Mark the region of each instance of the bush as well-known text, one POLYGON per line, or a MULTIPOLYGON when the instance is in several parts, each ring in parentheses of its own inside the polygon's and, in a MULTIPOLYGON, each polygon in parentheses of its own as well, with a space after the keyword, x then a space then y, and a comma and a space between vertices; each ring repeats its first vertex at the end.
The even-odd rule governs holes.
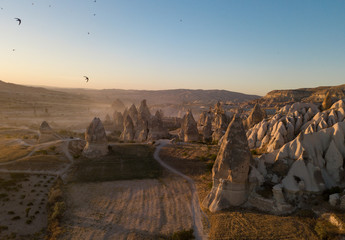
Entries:
POLYGON ((208 172, 212 172, 213 167, 214 163, 215 162, 209 162, 206 164, 206 168, 208 172))
POLYGON ((8 230, 8 226, 4 226, 0 225, 0 233, 3 231, 8 230))
POLYGON ((21 219, 20 216, 16 216, 11 219, 13 220, 17 220, 21 219))
POLYGON ((32 222, 32 220, 31 219, 27 219, 26 222, 26 224, 31 224, 32 222))
POLYGON ((52 145, 54 146, 50 146, 49 149, 49 150, 54 151, 56 150, 56 146, 52 145))
POLYGON ((217 154, 210 154, 209 156, 210 160, 215 161, 217 157, 217 154))
POLYGON ((65 203, 63 202, 56 202, 54 206, 52 215, 51 216, 52 219, 60 219, 63 215, 66 209, 65 203))
POLYGON ((321 239, 326 240, 331 239, 335 239, 336 234, 337 235, 336 231, 337 232, 336 228, 328 222, 327 222, 323 220, 319 220, 315 225, 314 229, 317 234, 320 238, 321 239))
POLYGON ((189 229, 191 230, 184 230, 173 233, 170 239, 173 240, 186 240, 195 239, 194 235, 193 234, 193 229, 189 229))
POLYGON ((14 211, 8 211, 9 216, 10 215, 14 215, 15 214, 14 211))

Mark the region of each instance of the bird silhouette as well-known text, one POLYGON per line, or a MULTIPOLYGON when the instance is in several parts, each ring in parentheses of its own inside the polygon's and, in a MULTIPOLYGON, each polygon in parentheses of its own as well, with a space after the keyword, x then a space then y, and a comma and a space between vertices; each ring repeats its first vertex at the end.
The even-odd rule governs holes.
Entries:
POLYGON ((17 18, 15 18, 17 22, 18 20, 18 25, 22 24, 21 23, 21 19, 17 18))
POLYGON ((84 77, 87 83, 89 80, 90 79, 86 76, 84 76, 84 77))

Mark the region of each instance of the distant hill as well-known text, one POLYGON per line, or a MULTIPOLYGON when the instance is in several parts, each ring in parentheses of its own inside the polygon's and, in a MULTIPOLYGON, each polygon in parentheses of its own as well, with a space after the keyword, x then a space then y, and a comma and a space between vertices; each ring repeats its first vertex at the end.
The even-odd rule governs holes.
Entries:
POLYGON ((214 104, 218 101, 233 103, 240 103, 260 98, 256 95, 251 95, 223 90, 192 90, 186 89, 164 90, 131 90, 109 89, 100 90, 80 89, 57 89, 57 90, 70 93, 87 96, 97 102, 110 102, 118 98, 128 105, 132 103, 138 104, 142 99, 146 99, 150 105, 173 104, 196 104, 200 105, 204 104, 207 105, 214 104))
POLYGON ((324 99, 328 91, 329 92, 334 101, 345 98, 345 84, 337 86, 324 86, 313 88, 305 88, 285 90, 274 90, 268 93, 263 97, 257 100, 261 104, 265 106, 281 106, 292 103, 297 102, 306 102, 321 103, 324 99))

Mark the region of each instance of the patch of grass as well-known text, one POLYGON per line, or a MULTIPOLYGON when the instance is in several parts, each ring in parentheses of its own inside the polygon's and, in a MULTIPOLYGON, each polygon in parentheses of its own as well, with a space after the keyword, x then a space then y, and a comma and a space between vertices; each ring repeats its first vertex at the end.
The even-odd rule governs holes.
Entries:
POLYGON ((156 161, 153 157, 154 147, 149 145, 137 144, 119 145, 113 146, 113 150, 112 153, 98 159, 82 159, 75 164, 74 181, 79 182, 109 181, 120 180, 137 179, 158 178, 161 176, 162 170, 161 166, 156 161))
POLYGON ((217 157, 217 154, 210 154, 209 157, 210 160, 215 161, 217 157))
POLYGON ((324 240, 332 239, 336 239, 336 237, 338 234, 338 229, 330 223, 329 222, 319 218, 315 225, 314 230, 316 232, 320 239, 324 240))
POLYGON ((33 154, 36 155, 48 155, 48 151, 44 149, 40 149, 42 150, 38 150, 33 154))

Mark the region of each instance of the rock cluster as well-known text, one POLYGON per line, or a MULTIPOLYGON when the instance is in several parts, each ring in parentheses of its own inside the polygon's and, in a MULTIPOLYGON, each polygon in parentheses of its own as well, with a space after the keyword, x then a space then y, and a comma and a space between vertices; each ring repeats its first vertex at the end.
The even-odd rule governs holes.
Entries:
POLYGON ((108 144, 104 127, 100 119, 95 117, 87 128, 85 134, 86 145, 83 150, 82 154, 86 157, 90 158, 94 158, 106 155, 108 152, 108 144))
POLYGON ((286 144, 278 150, 261 156, 258 162, 273 164, 273 166, 279 166, 279 168, 275 168, 271 171, 261 171, 267 179, 273 179, 273 176, 276 175, 275 183, 282 183, 285 192, 293 196, 300 192, 319 192, 342 184, 345 176, 343 167, 343 163, 345 156, 345 121, 335 124, 331 127, 315 132, 311 132, 306 134, 302 133, 294 140, 286 144), (277 169, 286 169, 282 171, 277 171, 277 169))
MULTIPOLYGON (((123 130, 120 137, 121 140, 127 142, 134 141, 141 142, 157 140, 161 138, 168 138, 169 134, 167 128, 164 126, 161 115, 157 110, 155 116, 152 116, 146 102, 146 100, 142 100, 139 108, 137 109, 133 103, 130 108, 125 110, 123 114, 123 130)), ((120 118, 119 116, 116 118, 120 118)), ((119 115, 119 113, 116 114, 119 115)))
POLYGON ((38 143, 42 143, 57 140, 62 138, 56 133, 53 130, 46 121, 43 121, 40 126, 39 130, 39 134, 38 143))
POLYGON ((266 112, 259 107, 261 106, 257 103, 256 103, 250 114, 246 120, 245 123, 245 127, 248 129, 252 127, 256 124, 258 123, 267 117, 266 112))
POLYGON ((124 120, 123 116, 121 112, 115 111, 113 114, 113 121, 115 130, 118 131, 122 132, 124 128, 124 120))
POLYGON ((184 117, 183 118, 180 132, 179 133, 179 138, 185 142, 197 142, 199 139, 199 134, 196 121, 195 121, 191 110, 188 110, 184 117))
POLYGON ((119 99, 116 99, 111 105, 112 109, 115 111, 124 111, 125 107, 124 103, 119 99))
POLYGON ((250 149, 254 149, 258 148, 263 150, 267 152, 271 152, 279 148, 288 142, 294 139, 301 131, 305 130, 310 123, 309 121, 313 119, 313 118, 319 111, 316 105, 309 103, 295 103, 292 105, 288 105, 280 109, 281 110, 270 119, 265 119, 255 125, 246 132, 250 149))
POLYGON ((233 206, 239 206, 246 202, 248 197, 248 177, 251 159, 252 159, 251 154, 249 150, 246 136, 242 121, 238 115, 235 116, 229 125, 225 134, 219 151, 215 162, 212 171, 213 186, 211 191, 202 203, 204 207, 209 209, 212 212, 218 211, 233 206))
POLYGON ((219 142, 220 140, 224 135, 228 126, 230 117, 226 115, 219 101, 212 110, 212 108, 211 107, 209 111, 205 111, 201 113, 199 118, 198 125, 199 132, 201 133, 203 137, 203 141, 207 142, 211 141, 215 142, 219 142))

